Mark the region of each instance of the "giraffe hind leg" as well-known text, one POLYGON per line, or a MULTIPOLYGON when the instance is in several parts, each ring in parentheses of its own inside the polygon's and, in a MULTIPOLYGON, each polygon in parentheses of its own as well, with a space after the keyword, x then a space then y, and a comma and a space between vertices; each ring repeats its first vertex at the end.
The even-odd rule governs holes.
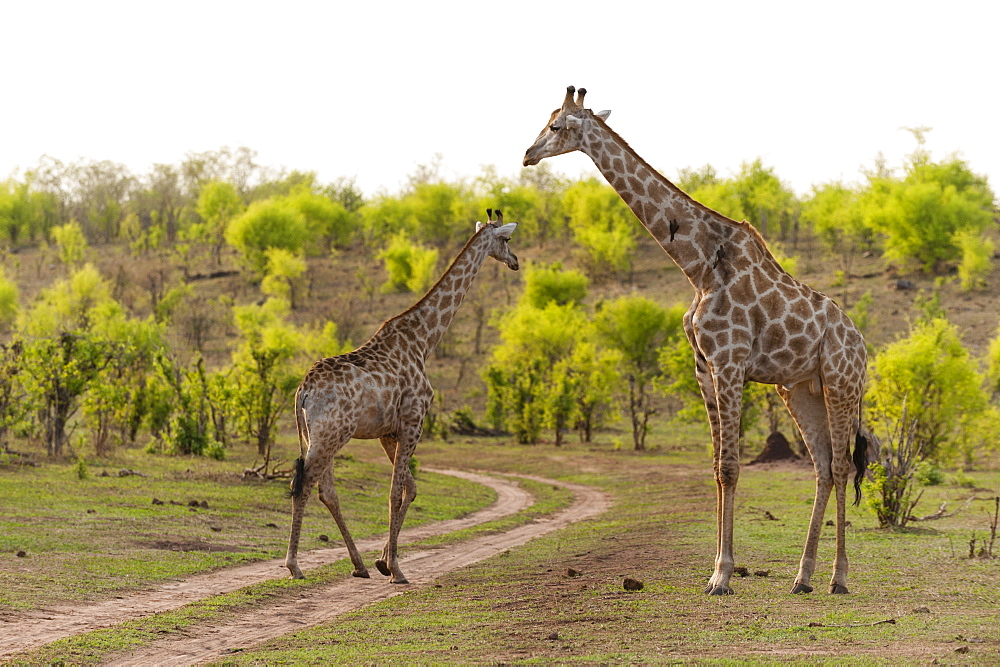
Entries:
POLYGON ((292 520, 289 538, 289 542, 286 554, 285 565, 289 570, 293 579, 304 579, 304 575, 297 562, 297 554, 305 506, 311 491, 311 483, 306 476, 308 472, 304 460, 300 458, 296 462, 296 469, 289 494, 293 500, 292 520))
POLYGON ((340 531, 355 569, 351 576, 362 578, 369 578, 369 574, 361 556, 357 549, 341 512, 334 484, 334 478, 332 466, 327 466, 321 476, 319 482, 319 492, 321 501, 325 504, 332 515, 340 531))
POLYGON ((816 488, 812 513, 799 568, 791 592, 796 594, 813 592, 810 581, 815 569, 818 544, 824 517, 833 484, 831 472, 831 453, 830 434, 826 407, 823 397, 812 393, 808 380, 790 388, 777 387, 778 392, 799 429, 812 457, 816 476, 816 488))

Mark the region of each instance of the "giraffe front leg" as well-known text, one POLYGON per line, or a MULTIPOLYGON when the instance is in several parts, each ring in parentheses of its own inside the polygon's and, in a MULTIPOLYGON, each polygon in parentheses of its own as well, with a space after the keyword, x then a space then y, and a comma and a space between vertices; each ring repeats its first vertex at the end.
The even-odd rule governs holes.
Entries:
POLYGON ((416 485, 408 467, 410 455, 399 456, 394 467, 392 487, 390 494, 390 528, 382 559, 376 562, 376 566, 383 575, 392 576, 391 583, 398 584, 404 584, 409 583, 398 564, 398 537, 409 506, 416 495, 416 485))
POLYGON ((718 405, 718 433, 712 432, 715 443, 715 462, 714 469, 717 487, 717 552, 714 570, 705 593, 711 595, 734 595, 730 582, 735 567, 733 538, 736 490, 740 472, 739 453, 739 425, 742 396, 742 382, 722 376, 713 378, 718 405))
POLYGON ((739 462, 722 460, 717 473, 718 497, 718 538, 719 546, 713 573, 705 592, 710 595, 733 595, 734 591, 729 585, 735 567, 733 537, 735 498, 736 488, 739 475, 739 462))

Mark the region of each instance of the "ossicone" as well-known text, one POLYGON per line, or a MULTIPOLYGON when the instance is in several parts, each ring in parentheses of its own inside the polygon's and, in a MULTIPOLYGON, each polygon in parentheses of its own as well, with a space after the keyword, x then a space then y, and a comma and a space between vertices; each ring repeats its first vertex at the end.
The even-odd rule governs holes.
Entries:
POLYGON ((576 91, 575 86, 569 85, 566 90, 566 95, 564 99, 563 105, 563 109, 572 108, 575 106, 574 100, 573 96, 576 91))

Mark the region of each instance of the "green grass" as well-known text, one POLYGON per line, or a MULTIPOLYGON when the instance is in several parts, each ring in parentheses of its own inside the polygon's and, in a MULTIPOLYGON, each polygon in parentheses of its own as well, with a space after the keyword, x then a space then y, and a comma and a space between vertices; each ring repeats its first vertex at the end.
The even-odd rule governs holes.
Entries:
MULTIPOLYGON (((89 464, 89 477, 79 480, 74 463, 44 463, 37 467, 0 467, 0 611, 37 608, 61 600, 87 600, 217 568, 284 556, 291 505, 285 494, 289 481, 247 482, 239 478, 243 466, 233 461, 153 456, 137 452, 124 452, 113 462, 89 464), (124 467, 149 476, 116 476, 124 467)), ((341 507, 356 540, 387 531, 387 493, 391 472, 388 464, 346 457, 335 461, 341 507)), ((407 514, 407 526, 462 516, 491 503, 495 492, 480 485, 448 476, 422 472, 417 474, 420 493, 407 514)), ((336 526, 315 493, 311 496, 304 522, 302 549, 326 546, 320 535, 340 540, 336 526)))
MULTIPOLYGON (((737 596, 715 599, 702 594, 714 553, 714 494, 710 457, 701 445, 642 453, 614 449, 610 444, 524 447, 487 440, 472 443, 422 443, 421 464, 526 473, 597 486, 611 494, 615 505, 608 513, 545 536, 437 580, 440 587, 421 588, 226 658, 239 664, 429 662, 643 662, 692 661, 723 664, 753 662, 799 661, 857 664, 929 661, 988 663, 1000 662, 1000 560, 967 559, 968 541, 973 531, 982 538, 989 529, 985 503, 974 503, 952 518, 915 523, 910 530, 891 532, 878 530, 874 516, 861 506, 849 508, 850 597, 826 595, 834 546, 830 528, 823 531, 813 595, 788 595, 801 553, 814 490, 809 467, 743 468, 736 512, 736 564, 769 574, 733 579, 737 596), (621 580, 628 575, 646 583, 642 591, 624 592, 621 580), (765 519, 764 509, 778 520, 765 519)), ((307 582, 275 580, 107 630, 55 643, 20 659, 32 662, 98 662, 159 637, 210 622, 348 575, 350 565, 342 561, 313 572, 307 582)), ((1000 470, 967 472, 978 490, 948 484, 928 488, 915 514, 930 514, 944 501, 954 510, 975 492, 980 498, 1000 493, 1000 470)), ((547 484, 524 482, 540 502, 523 514, 469 530, 467 534, 432 539, 436 544, 504 528, 566 505, 569 496, 547 484)), ((332 522, 318 506, 306 525, 336 534, 332 522)), ((360 479, 368 464, 356 461, 343 463, 345 480, 360 479)), ((430 479, 422 481, 417 503, 426 499, 430 479)), ((384 512, 384 486, 376 494, 378 512, 384 512)), ((276 545, 279 556, 284 550, 284 529, 276 545)), ((383 531, 384 516, 372 525, 383 531)))
MULTIPOLYGON (((269 580, 222 595, 215 595, 171 611, 154 614, 109 628, 59 640, 37 650, 17 656, 17 660, 33 664, 65 661, 87 663, 101 662, 108 656, 137 649, 168 634, 182 632, 201 623, 224 621, 228 616, 296 595, 300 591, 324 586, 348 576, 353 568, 349 560, 343 560, 310 570, 307 580, 294 580, 285 578, 269 580)), ((532 506, 514 515, 442 536, 436 536, 401 547, 401 556, 408 551, 457 541, 513 528, 564 508, 572 501, 572 495, 564 489, 522 478, 518 482, 536 498, 532 506)), ((366 561, 371 562, 374 554, 367 554, 366 561)))
MULTIPOLYGON (((822 539, 813 595, 790 596, 812 503, 813 483, 810 468, 745 468, 741 477, 736 530, 737 562, 751 570, 769 570, 768 575, 734 579, 737 596, 715 599, 702 594, 714 551, 714 488, 709 463, 700 452, 610 452, 576 447, 561 451, 546 447, 511 447, 476 449, 475 456, 482 467, 524 469, 607 488, 616 501, 612 511, 439 579, 442 588, 428 588, 348 614, 334 622, 275 640, 233 657, 239 664, 397 662, 689 661, 726 663, 796 660, 867 663, 941 659, 980 662, 1000 661, 1000 561, 968 560, 954 545, 988 524, 983 508, 907 531, 888 532, 877 529, 873 515, 862 508, 849 509, 850 597, 825 594, 832 566, 833 541, 828 528, 822 539), (626 575, 646 582, 642 592, 625 592, 620 584, 626 575), (778 520, 767 520, 760 509, 770 511, 778 520), (566 576, 570 567, 583 573, 578 577, 566 576), (871 624, 892 618, 896 624, 871 624), (953 653, 966 646, 968 654, 953 653)), ((952 507, 972 494, 967 488, 929 487, 920 506, 934 510, 943 499, 952 507)), ((1000 472, 972 472, 978 486, 998 492, 1000 472)), ((425 451, 424 460, 434 461, 434 451, 425 451)))

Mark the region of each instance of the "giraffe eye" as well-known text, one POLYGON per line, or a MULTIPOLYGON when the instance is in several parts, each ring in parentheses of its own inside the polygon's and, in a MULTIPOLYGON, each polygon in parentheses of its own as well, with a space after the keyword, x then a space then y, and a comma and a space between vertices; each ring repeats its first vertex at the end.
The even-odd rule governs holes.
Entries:
POLYGON ((554 124, 549 126, 549 129, 554 132, 558 132, 561 129, 560 126, 554 125, 554 124))

